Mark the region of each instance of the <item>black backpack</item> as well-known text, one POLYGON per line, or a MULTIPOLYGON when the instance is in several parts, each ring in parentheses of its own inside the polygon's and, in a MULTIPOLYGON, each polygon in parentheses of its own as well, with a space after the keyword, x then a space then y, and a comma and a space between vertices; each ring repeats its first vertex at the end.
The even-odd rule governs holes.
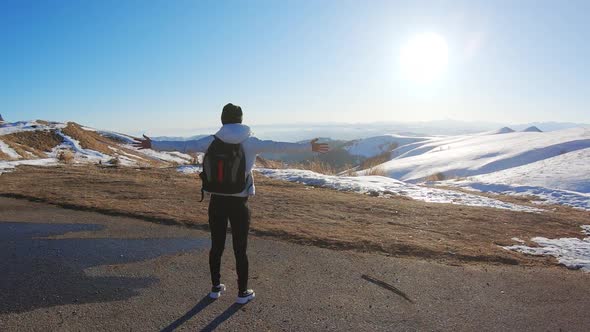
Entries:
POLYGON ((214 135, 215 138, 208 148, 203 159, 203 170, 199 175, 202 181, 202 196, 201 201, 203 201, 204 195, 204 190, 210 193, 231 194, 241 193, 246 187, 246 167, 245 154, 241 144, 232 144, 224 142, 214 135))

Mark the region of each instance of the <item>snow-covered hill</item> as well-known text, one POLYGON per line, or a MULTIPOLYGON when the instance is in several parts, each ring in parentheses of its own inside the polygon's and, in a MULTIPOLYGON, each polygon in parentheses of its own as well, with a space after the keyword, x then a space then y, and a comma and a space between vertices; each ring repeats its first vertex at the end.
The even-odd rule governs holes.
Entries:
POLYGON ((516 195, 536 196, 548 203, 562 204, 590 210, 590 148, 585 148, 528 164, 491 173, 460 179, 445 181, 442 184, 467 188, 479 191, 516 195))
MULTIPOLYGON (((590 151, 590 128, 579 127, 560 131, 544 132, 533 130, 521 132, 515 132, 507 128, 480 134, 434 138, 401 146, 393 151, 391 160, 375 167, 380 173, 392 178, 414 183, 455 179, 455 181, 443 181, 444 185, 456 185, 486 191, 516 194, 534 194, 550 202, 567 204, 579 207, 590 209, 590 151)), ((358 172, 362 176, 372 170, 358 172)))
POLYGON ((196 135, 187 137, 177 136, 162 136, 150 137, 152 140, 157 141, 180 141, 197 140, 204 137, 208 136, 210 135, 196 135))
POLYGON ((103 131, 81 126, 72 122, 64 123, 36 120, 38 121, 23 121, 11 123, 3 123, 0 127, 0 173, 20 165, 53 165, 64 163, 82 164, 86 163, 105 164, 116 164, 124 166, 139 166, 148 165, 157 167, 188 163, 193 159, 189 155, 178 153, 159 152, 151 150, 138 150, 130 145, 133 141, 133 137, 126 135, 108 131, 103 131))
POLYGON ((393 151, 403 150, 404 152, 391 160, 378 166, 390 177, 406 181, 419 182, 434 174, 440 173, 448 178, 464 177, 485 174, 521 166, 583 149, 590 148, 590 128, 575 128, 565 130, 545 133, 531 132, 514 132, 498 134, 459 136, 432 139, 411 145, 409 149, 403 146, 393 151))
MULTIPOLYGON (((345 190, 354 187, 353 191, 383 193, 392 191, 392 184, 379 176, 372 176, 370 181, 363 180, 364 176, 377 174, 416 185, 429 184, 460 187, 480 191, 517 195, 530 195, 539 197, 541 202, 567 205, 590 210, 590 127, 580 127, 548 132, 543 132, 535 126, 519 132, 505 126, 496 130, 467 135, 436 137, 418 137, 394 135, 384 135, 353 141, 345 147, 349 153, 367 158, 391 152, 389 161, 355 173, 361 177, 358 181, 345 177, 326 177, 316 173, 287 170, 276 172, 266 171, 267 175, 287 180, 345 190), (371 190, 367 189, 367 182, 371 182, 371 190)), ((427 191, 431 201, 446 200, 435 196, 444 193, 427 191)), ((409 193, 416 188, 397 190, 403 195, 413 197, 409 193)), ((350 175, 358 166, 339 174, 350 175)), ((402 188, 397 181, 395 188, 402 188)))
POLYGON ((351 155, 360 156, 368 158, 379 155, 385 152, 389 152, 400 146, 406 145, 411 143, 423 141, 429 139, 428 137, 418 137, 395 135, 385 135, 367 138, 353 141, 350 145, 345 148, 351 155))
POLYGON ((590 147, 578 150, 561 154, 524 165, 494 172, 475 176, 461 181, 470 182, 497 184, 522 185, 543 187, 587 193, 590 193, 590 147))

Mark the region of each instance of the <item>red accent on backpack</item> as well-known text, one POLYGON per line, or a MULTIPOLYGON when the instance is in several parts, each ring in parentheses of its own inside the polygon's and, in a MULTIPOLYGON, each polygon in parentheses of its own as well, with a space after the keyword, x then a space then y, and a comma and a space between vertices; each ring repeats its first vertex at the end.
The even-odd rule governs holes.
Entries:
POLYGON ((218 179, 217 179, 220 184, 221 182, 222 184, 224 175, 223 172, 223 168, 224 170, 223 164, 223 160, 218 160, 217 171, 218 179))

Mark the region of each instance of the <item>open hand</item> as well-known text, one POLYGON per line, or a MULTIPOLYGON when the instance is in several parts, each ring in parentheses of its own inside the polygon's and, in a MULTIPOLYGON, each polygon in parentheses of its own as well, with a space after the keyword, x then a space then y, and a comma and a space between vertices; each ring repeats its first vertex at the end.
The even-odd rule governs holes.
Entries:
POLYGON ((143 135, 144 139, 135 138, 135 142, 131 144, 135 147, 139 149, 151 149, 152 145, 152 140, 148 137, 145 135, 143 135))
POLYGON ((315 152, 325 153, 329 151, 330 150, 328 144, 324 143, 318 143, 316 142, 320 139, 316 138, 310 141, 310 142, 312 146, 312 151, 315 152))

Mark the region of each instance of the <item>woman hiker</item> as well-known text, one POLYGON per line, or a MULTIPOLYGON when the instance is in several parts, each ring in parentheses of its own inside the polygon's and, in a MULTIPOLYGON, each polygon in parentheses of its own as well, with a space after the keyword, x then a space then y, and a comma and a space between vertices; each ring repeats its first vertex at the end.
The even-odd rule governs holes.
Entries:
POLYGON ((324 153, 329 150, 328 145, 313 140, 309 143, 292 143, 261 140, 251 135, 250 127, 242 124, 243 113, 241 107, 230 103, 224 106, 221 115, 222 126, 216 134, 196 140, 182 141, 153 141, 144 134, 144 139, 138 139, 134 145, 141 149, 151 149, 163 151, 196 152, 205 152, 203 163, 203 171, 200 176, 203 182, 203 191, 211 194, 208 212, 211 237, 211 247, 209 258, 212 286, 209 296, 216 300, 227 288, 220 282, 220 270, 221 258, 224 250, 228 219, 231 224, 233 247, 236 263, 238 294, 236 303, 244 304, 255 298, 255 292, 248 288, 248 271, 247 242, 250 220, 250 212, 247 197, 255 195, 255 189, 252 171, 257 155, 263 153, 293 153, 310 151, 324 153))

